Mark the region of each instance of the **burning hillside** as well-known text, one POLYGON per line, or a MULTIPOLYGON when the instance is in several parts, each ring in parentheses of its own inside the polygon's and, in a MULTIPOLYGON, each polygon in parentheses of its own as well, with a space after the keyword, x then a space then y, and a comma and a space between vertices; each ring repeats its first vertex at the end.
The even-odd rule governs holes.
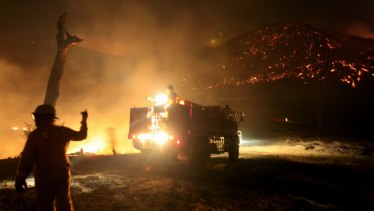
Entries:
POLYGON ((251 130, 250 134, 263 129, 265 134, 275 131, 307 133, 313 135, 338 135, 359 137, 372 139, 372 121, 374 115, 371 109, 374 103, 372 99, 374 74, 374 40, 339 34, 326 33, 304 24, 283 23, 258 29, 252 32, 233 39, 218 47, 206 49, 198 57, 195 70, 200 73, 198 79, 191 79, 196 86, 204 89, 201 99, 209 99, 221 104, 229 104, 248 114, 246 121, 243 125, 244 131, 251 130))
POLYGON ((374 41, 370 39, 364 39, 345 35, 331 34, 326 33, 304 24, 284 23, 258 29, 252 32, 233 39, 218 48, 209 49, 201 55, 204 60, 202 63, 204 68, 201 70, 202 74, 210 74, 213 72, 217 76, 210 81, 208 86, 220 86, 225 84, 238 85, 251 84, 274 81, 281 79, 296 78, 307 84, 315 81, 324 82, 331 80, 337 80, 352 87, 356 87, 363 79, 374 77, 374 41))

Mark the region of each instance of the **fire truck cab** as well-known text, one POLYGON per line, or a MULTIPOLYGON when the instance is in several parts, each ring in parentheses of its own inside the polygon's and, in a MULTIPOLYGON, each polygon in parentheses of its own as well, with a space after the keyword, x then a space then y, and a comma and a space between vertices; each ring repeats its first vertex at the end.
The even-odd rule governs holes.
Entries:
POLYGON ((168 105, 159 105, 147 107, 134 107, 130 109, 130 118, 129 133, 128 137, 134 147, 144 153, 157 152, 167 154, 176 158, 180 155, 184 156, 193 161, 202 161, 207 159, 212 154, 218 154, 228 152, 231 161, 237 161, 239 154, 239 149, 240 141, 239 137, 241 133, 238 129, 239 122, 243 120, 244 115, 242 112, 239 121, 236 115, 227 105, 223 108, 219 106, 203 106, 190 102, 182 101, 168 105))

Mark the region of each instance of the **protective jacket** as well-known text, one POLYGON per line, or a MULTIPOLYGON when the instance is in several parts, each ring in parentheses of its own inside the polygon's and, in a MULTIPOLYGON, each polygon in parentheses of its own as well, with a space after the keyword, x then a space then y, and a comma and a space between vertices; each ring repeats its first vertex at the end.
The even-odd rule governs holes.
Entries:
POLYGON ((70 193, 70 163, 67 152, 70 140, 77 141, 84 140, 87 136, 87 126, 86 122, 82 122, 80 130, 76 131, 66 127, 53 125, 44 126, 40 126, 30 133, 22 153, 17 172, 17 177, 26 179, 25 178, 33 171, 39 207, 40 210, 55 210, 54 202, 56 197, 58 207, 62 210, 73 210, 73 208, 70 193))
POLYGON ((70 140, 78 141, 83 140, 87 137, 87 124, 83 122, 79 131, 75 131, 69 128, 62 126, 51 125, 44 127, 39 127, 30 133, 21 156, 21 159, 18 167, 17 176, 23 177, 27 177, 35 166, 34 173, 36 183, 43 182, 50 182, 57 178, 70 167, 70 162, 67 153, 66 154, 70 140))

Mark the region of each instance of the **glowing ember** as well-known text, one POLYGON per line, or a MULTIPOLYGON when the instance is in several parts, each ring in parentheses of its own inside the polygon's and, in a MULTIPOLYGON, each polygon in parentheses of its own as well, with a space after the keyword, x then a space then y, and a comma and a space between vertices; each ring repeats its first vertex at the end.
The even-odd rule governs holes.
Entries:
POLYGON ((24 130, 22 131, 27 131, 30 129, 24 128, 20 128, 16 126, 11 128, 11 129, 15 131, 24 130))
POLYGON ((337 79, 343 83, 353 87, 357 86, 363 77, 373 77, 374 73, 374 65, 372 62, 372 48, 366 46, 364 41, 360 42, 348 38, 334 37, 328 34, 323 33, 311 27, 300 24, 280 24, 282 25, 260 29, 255 32, 231 41, 221 48, 222 52, 228 52, 216 58, 213 72, 223 74, 224 80, 218 81, 208 85, 211 88, 226 85, 239 85, 269 82, 282 79, 293 78, 301 79, 304 83, 308 83, 312 81, 318 81, 322 83, 331 78, 337 79))

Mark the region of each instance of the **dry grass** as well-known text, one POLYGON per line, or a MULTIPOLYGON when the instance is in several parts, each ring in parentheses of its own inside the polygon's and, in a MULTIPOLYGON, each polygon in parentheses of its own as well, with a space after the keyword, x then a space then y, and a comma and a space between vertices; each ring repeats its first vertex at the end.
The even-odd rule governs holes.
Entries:
POLYGON ((370 155, 374 155, 374 144, 365 142, 353 143, 334 141, 325 142, 320 140, 302 140, 300 139, 296 140, 285 139, 284 141, 280 140, 269 142, 265 142, 268 144, 249 146, 241 146, 240 151, 241 157, 245 158, 261 156, 275 156, 283 158, 290 159, 295 161, 308 163, 329 164, 354 165, 369 164, 373 165, 373 157, 370 155))
MULTIPOLYGON (((187 161, 169 162, 161 159, 148 159, 137 154, 113 156, 97 156, 77 157, 73 159, 71 188, 74 204, 76 210, 214 210, 373 210, 374 182, 373 157, 361 155, 366 146, 334 141, 324 142, 317 140, 288 141, 285 139, 258 145, 242 144, 240 151, 239 163, 231 164, 225 156, 213 156, 203 168, 188 165, 187 161)), ((2 172, 0 184, 4 184, 0 189, 0 210, 36 210, 35 188, 31 188, 26 194, 17 193, 12 186, 17 161, 13 159, 0 160, 0 168, 5 166, 8 172, 2 172)))

